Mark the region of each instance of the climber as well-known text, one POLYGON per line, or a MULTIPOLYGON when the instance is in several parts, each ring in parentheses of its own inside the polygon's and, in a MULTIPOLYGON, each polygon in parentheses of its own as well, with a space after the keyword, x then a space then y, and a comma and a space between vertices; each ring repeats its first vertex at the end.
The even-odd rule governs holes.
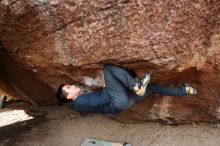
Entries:
POLYGON ((180 86, 172 87, 167 87, 149 83, 150 79, 150 74, 146 73, 141 79, 135 78, 132 77, 127 70, 121 67, 113 65, 104 65, 104 72, 105 86, 101 91, 97 91, 86 93, 80 93, 81 89, 75 85, 67 85, 61 84, 58 89, 56 95, 57 99, 62 103, 71 102, 71 106, 78 112, 83 113, 93 112, 102 113, 106 113, 116 115, 120 112, 131 107, 135 102, 140 100, 152 94, 153 93, 157 93, 162 95, 171 96, 184 96, 189 94, 196 95, 197 93, 196 89, 192 88, 189 84, 185 84, 180 86))

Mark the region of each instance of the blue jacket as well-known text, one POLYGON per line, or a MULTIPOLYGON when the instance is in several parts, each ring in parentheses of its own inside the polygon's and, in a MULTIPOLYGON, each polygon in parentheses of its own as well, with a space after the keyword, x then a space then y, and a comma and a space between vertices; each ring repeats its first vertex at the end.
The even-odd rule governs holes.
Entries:
POLYGON ((84 113, 92 112, 103 113, 109 113, 114 115, 118 113, 114 106, 111 102, 109 92, 108 94, 107 88, 104 88, 100 91, 98 91, 87 93, 82 94, 77 97, 71 104, 71 105, 77 112, 84 113))

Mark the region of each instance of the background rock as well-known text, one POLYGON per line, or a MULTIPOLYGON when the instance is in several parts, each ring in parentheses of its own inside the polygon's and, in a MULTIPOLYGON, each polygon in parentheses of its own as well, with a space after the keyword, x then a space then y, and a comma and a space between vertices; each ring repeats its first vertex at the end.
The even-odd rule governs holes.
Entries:
POLYGON ((179 123, 187 123, 193 121, 211 121, 220 119, 220 81, 220 7, 220 1, 216 0, 209 1, 207 0, 199 1, 182 0, 184 1, 168 0, 163 1, 155 0, 108 0, 104 1, 96 0, 79 0, 75 1, 67 0, 2 0, 0 3, 0 16, 1 66, 2 71, 6 72, 2 77, 8 76, 7 83, 2 79, 2 89, 11 88, 10 93, 16 89, 21 92, 15 94, 24 95, 33 101, 33 103, 44 104, 51 104, 55 102, 54 92, 60 83, 84 83, 84 77, 87 76, 94 78, 99 78, 99 72, 102 68, 104 63, 110 63, 119 65, 134 70, 139 76, 144 72, 149 72, 153 75, 152 82, 164 85, 175 85, 187 82, 191 84, 198 89, 199 95, 194 97, 190 96, 184 97, 164 97, 157 95, 149 97, 137 104, 131 109, 122 113, 117 120, 136 122, 136 121, 159 120, 172 124, 179 123))

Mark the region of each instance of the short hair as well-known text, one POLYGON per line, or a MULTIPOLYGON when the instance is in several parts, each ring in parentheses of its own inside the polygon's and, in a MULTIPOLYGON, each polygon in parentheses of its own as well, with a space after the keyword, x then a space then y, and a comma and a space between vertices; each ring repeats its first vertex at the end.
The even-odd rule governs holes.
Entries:
POLYGON ((57 99, 59 100, 59 104, 68 103, 66 102, 71 102, 72 100, 67 99, 65 95, 63 94, 62 89, 62 88, 66 85, 62 84, 58 87, 56 94, 57 99))

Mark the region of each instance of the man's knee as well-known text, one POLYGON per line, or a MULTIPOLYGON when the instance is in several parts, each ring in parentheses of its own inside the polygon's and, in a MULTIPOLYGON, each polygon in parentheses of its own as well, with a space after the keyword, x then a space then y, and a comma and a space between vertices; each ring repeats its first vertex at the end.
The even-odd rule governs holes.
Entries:
POLYGON ((112 72, 118 70, 120 68, 118 66, 110 64, 105 64, 104 67, 104 72, 112 72))

